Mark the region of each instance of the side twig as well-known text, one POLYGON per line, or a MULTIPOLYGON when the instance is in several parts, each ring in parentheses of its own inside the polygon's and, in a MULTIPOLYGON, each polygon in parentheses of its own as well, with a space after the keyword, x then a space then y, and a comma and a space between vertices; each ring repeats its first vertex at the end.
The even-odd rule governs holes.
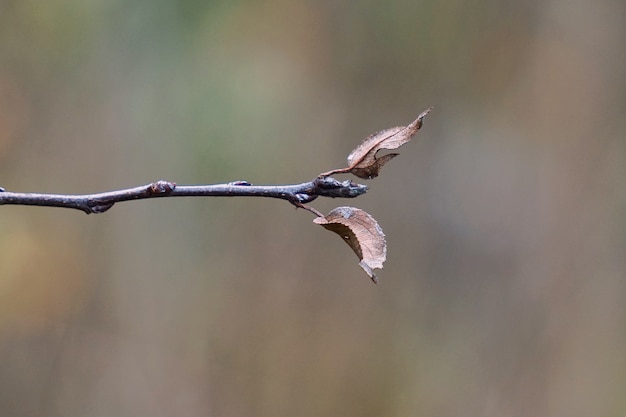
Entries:
POLYGON ((88 214, 105 212, 118 202, 163 197, 188 197, 192 196, 207 197, 217 196, 224 197, 240 197, 244 196, 276 198, 286 200, 297 207, 306 209, 318 216, 322 216, 317 210, 305 205, 320 196, 334 198, 355 198, 365 193, 368 189, 366 185, 356 184, 349 180, 339 181, 331 177, 320 177, 312 181, 299 184, 287 185, 268 185, 256 186, 244 181, 237 181, 225 184, 199 185, 177 185, 172 182, 161 180, 147 185, 126 189, 93 194, 75 195, 31 193, 19 193, 7 191, 0 187, 0 205, 25 205, 54 207, 78 209, 88 214))

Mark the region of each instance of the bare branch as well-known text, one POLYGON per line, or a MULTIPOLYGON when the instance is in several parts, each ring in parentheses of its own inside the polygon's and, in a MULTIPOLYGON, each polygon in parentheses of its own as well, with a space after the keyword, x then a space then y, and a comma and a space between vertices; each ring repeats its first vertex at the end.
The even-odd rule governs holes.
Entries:
POLYGON ((29 193, 21 193, 9 192, 0 187, 0 205, 26 205, 71 208, 80 210, 88 214, 105 212, 118 202, 163 197, 188 197, 192 196, 207 197, 219 196, 224 197, 241 197, 245 196, 278 198, 288 201, 297 207, 304 208, 318 215, 318 212, 305 205, 320 196, 334 198, 353 198, 363 194, 367 191, 367 186, 353 183, 349 180, 341 182, 331 177, 324 177, 300 184, 288 185, 268 185, 256 186, 244 181, 237 181, 225 184, 201 185, 177 185, 172 182, 161 180, 147 185, 126 189, 94 194, 76 195, 29 193))

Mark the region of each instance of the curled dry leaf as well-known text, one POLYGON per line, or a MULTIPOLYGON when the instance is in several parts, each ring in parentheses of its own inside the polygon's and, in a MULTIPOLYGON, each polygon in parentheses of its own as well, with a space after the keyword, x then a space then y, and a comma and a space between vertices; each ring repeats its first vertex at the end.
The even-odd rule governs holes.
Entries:
POLYGON ((386 245, 385 236, 382 229, 374 218, 366 212, 360 209, 352 207, 337 207, 331 211, 328 215, 314 219, 315 223, 320 225, 327 229, 336 233, 349 245, 361 260, 359 264, 366 272, 370 277, 374 283, 378 283, 378 279, 372 269, 381 269, 386 258, 386 245))
POLYGON ((398 154, 386 155, 380 158, 376 158, 376 154, 380 149, 391 150, 398 148, 409 141, 417 132, 423 124, 423 118, 432 110, 430 108, 423 112, 409 125, 386 129, 373 134, 368 137, 356 148, 347 157, 349 171, 360 178, 367 179, 377 177, 383 165, 398 154))
POLYGON ((326 176, 338 173, 351 173, 360 178, 365 179, 369 179, 378 177, 381 167, 399 154, 389 154, 378 157, 375 155, 381 150, 391 150, 396 149, 411 140, 423 124, 424 117, 431 111, 432 107, 419 115, 413 122, 406 126, 401 126, 382 130, 369 136, 356 148, 347 157, 348 167, 334 170, 322 174, 319 176, 326 176))

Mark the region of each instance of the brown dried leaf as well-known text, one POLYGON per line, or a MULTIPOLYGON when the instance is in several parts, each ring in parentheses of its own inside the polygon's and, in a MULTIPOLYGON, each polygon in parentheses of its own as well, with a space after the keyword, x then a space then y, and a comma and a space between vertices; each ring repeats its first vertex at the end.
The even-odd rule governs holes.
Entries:
POLYGON ((424 117, 430 112, 432 107, 423 112, 410 125, 391 128, 380 131, 369 136, 356 148, 350 153, 347 159, 348 165, 345 171, 350 172, 360 178, 367 179, 373 178, 379 175, 380 170, 384 164, 398 154, 385 155, 380 158, 376 157, 377 152, 383 149, 388 150, 396 149, 409 141, 417 132, 422 126, 424 117))
POLYGON ((360 209, 352 207, 337 207, 330 212, 327 216, 314 219, 315 223, 320 225, 327 229, 336 233, 341 236, 344 240, 353 250, 361 260, 359 264, 366 272, 370 277, 374 283, 378 283, 378 279, 372 269, 382 269, 386 256, 386 245, 385 236, 382 229, 373 217, 366 212, 360 209))

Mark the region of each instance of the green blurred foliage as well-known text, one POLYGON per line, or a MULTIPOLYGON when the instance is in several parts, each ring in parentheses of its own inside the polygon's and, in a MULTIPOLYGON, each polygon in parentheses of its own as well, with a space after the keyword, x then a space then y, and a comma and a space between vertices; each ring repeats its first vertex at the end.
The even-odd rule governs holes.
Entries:
POLYGON ((389 257, 378 288, 371 284, 341 240, 311 223, 311 215, 282 202, 248 199, 163 199, 120 204, 105 214, 89 217, 67 210, 4 206, 0 220, 0 409, 3 415, 90 416, 130 415, 309 416, 329 415, 390 416, 579 416, 624 414, 626 326, 625 249, 626 170, 625 111, 625 5, 609 0, 594 2, 431 1, 349 2, 268 0, 262 1, 0 1, 0 185, 12 191, 86 193, 137 185, 162 178, 184 184, 247 180, 254 183, 294 183, 343 165, 345 155, 369 133, 408 122, 430 105, 436 106, 422 130, 370 185, 370 193, 352 202, 316 201, 313 205, 323 211, 348 203, 374 214, 388 235, 389 257))

